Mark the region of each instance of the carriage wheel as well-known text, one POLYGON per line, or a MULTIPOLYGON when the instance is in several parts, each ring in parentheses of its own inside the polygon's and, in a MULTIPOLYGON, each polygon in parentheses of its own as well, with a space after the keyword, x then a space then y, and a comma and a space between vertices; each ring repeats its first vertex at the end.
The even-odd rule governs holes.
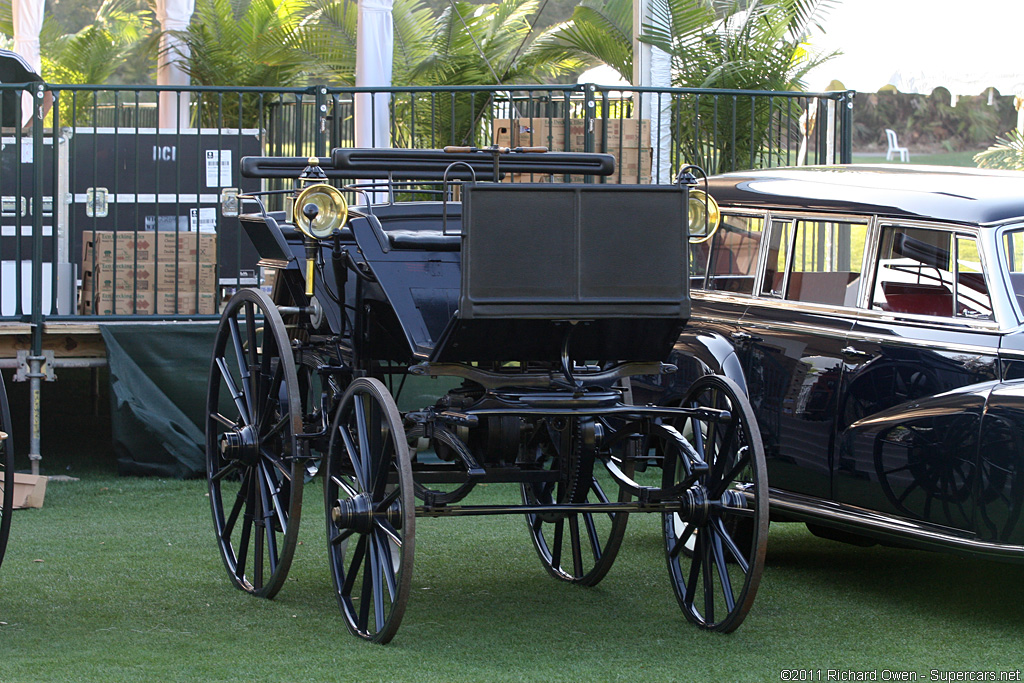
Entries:
POLYGON ((13 505, 14 450, 11 438, 11 421, 8 401, 2 377, 0 377, 0 430, 6 435, 0 442, 0 494, 0 564, 2 564, 9 535, 13 505))
MULTIPOLYGON (((664 514, 663 525, 669 573, 676 596, 688 620, 703 628, 729 632, 738 627, 753 603, 763 569, 768 531, 768 497, 766 468, 761 440, 751 407, 736 383, 726 377, 709 375, 695 381, 681 405, 685 408, 710 408, 729 411, 729 420, 715 421, 696 413, 672 424, 710 468, 682 496, 690 512, 664 514)), ((663 487, 668 487, 684 479, 683 450, 666 453, 663 472, 663 487)))
POLYGON ((262 597, 272 598, 285 582, 297 543, 304 470, 296 438, 302 431, 302 415, 295 365, 288 336, 275 304, 259 289, 241 289, 229 302, 218 327, 211 368, 207 402, 206 457, 212 513, 219 549, 232 582, 241 589, 262 597))
POLYGON ((409 450, 400 415, 393 398, 379 380, 364 377, 353 380, 343 397, 331 425, 331 438, 326 462, 325 501, 329 564, 340 608, 352 633, 373 642, 386 643, 395 635, 405 610, 411 588, 415 529, 414 492, 409 450))
MULTIPOLYGON (((602 580, 613 564, 626 529, 628 513, 567 512, 526 514, 527 526, 536 551, 549 574, 557 579, 585 586, 594 586, 602 580)), ((630 498, 602 468, 594 469, 593 454, 596 449, 595 424, 592 420, 577 420, 573 428, 572 444, 559 448, 553 443, 543 443, 536 447, 536 463, 545 469, 565 472, 568 476, 564 481, 528 483, 521 486, 524 505, 610 502, 607 492, 619 491, 618 501, 625 502, 630 498), (558 451, 570 451, 567 464, 558 451)))

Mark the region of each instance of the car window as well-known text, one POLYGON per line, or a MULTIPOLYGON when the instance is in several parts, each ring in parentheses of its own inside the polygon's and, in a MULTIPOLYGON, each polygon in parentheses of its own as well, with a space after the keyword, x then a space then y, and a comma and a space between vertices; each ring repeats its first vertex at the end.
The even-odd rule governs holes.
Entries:
POLYGON ((1024 313, 1024 228, 1004 232, 1003 245, 1003 255, 1004 269, 1008 274, 1019 309, 1024 313))
POLYGON ((763 230, 764 219, 759 216, 747 216, 723 214, 720 227, 710 241, 691 245, 690 251, 692 284, 697 287, 704 286, 704 274, 709 273, 706 285, 708 289, 752 294, 763 230))
POLYGON ((882 233, 878 271, 872 293, 871 308, 886 311, 926 315, 988 319, 992 318, 992 307, 982 269, 977 243, 973 237, 936 229, 886 226, 882 233))
POLYGON ((812 219, 789 219, 773 222, 769 248, 769 256, 761 293, 788 300, 842 306, 856 306, 860 287, 862 263, 867 234, 867 222, 812 219))

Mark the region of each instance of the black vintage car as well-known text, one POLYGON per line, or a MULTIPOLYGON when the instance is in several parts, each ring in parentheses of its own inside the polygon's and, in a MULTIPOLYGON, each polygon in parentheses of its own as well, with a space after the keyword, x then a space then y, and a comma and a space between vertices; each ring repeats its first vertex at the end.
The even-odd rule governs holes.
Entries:
POLYGON ((635 401, 672 402, 695 377, 708 373, 727 375, 745 388, 756 415, 766 452, 772 521, 801 521, 818 535, 863 544, 883 542, 1024 561, 1024 284, 1024 174, 934 167, 830 166, 740 172, 710 178, 706 189, 721 211, 718 231, 690 246, 692 316, 674 350, 679 372, 634 388, 635 401))

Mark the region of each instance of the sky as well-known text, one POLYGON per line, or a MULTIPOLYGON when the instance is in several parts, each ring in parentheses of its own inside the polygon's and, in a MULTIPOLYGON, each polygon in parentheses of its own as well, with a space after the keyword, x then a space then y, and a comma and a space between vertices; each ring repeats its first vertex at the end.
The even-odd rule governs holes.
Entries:
POLYGON ((998 88, 1003 95, 1024 94, 1024 50, 1021 31, 1024 26, 1024 0, 842 0, 825 15, 823 36, 812 36, 813 43, 825 49, 841 49, 845 54, 828 62, 809 76, 806 86, 813 91, 823 89, 835 77, 848 88, 863 92, 874 92, 892 80, 902 92, 927 91, 944 84, 955 95, 978 95, 989 85, 998 88))

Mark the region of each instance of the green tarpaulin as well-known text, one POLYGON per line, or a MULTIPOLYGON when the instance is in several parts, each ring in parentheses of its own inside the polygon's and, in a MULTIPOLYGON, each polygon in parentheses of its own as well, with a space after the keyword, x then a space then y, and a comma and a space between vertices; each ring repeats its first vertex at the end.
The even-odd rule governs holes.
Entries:
POLYGON ((183 478, 205 475, 205 404, 210 360, 217 327, 217 322, 164 323, 99 325, 106 347, 110 373, 112 436, 120 474, 165 476, 183 478))

